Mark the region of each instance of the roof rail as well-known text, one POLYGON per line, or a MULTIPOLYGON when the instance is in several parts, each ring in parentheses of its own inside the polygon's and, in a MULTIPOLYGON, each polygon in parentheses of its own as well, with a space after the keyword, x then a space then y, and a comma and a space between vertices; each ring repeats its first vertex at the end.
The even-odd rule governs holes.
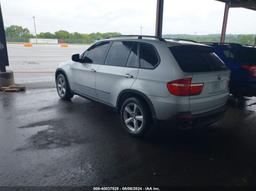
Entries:
POLYGON ((216 42, 199 42, 205 44, 209 44, 222 45, 227 45, 240 46, 245 46, 242 44, 236 43, 232 43, 224 42, 226 43, 216 42))
POLYGON ((197 41, 188 39, 176 38, 163 38, 167 40, 181 41, 189 41, 187 42, 199 43, 197 41))
POLYGON ((137 37, 138 39, 147 38, 152 38, 157 39, 161 41, 165 41, 164 38, 155 36, 145 35, 117 35, 119 36, 114 36, 108 37, 108 39, 111 38, 126 37, 137 37))

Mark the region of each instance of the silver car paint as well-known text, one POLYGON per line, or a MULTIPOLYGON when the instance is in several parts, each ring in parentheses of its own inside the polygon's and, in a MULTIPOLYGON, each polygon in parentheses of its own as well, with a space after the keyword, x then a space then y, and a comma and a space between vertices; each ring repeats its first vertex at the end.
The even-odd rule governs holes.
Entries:
POLYGON ((96 83, 96 72, 94 72, 98 69, 99 65, 91 64, 75 63, 71 65, 70 64, 70 68, 72 76, 72 89, 76 90, 77 93, 91 97, 96 97, 95 85, 96 83))
POLYGON ((141 92, 151 101, 156 114, 156 118, 160 120, 166 120, 181 112, 190 112, 193 114, 198 114, 213 110, 226 104, 229 92, 228 88, 216 93, 210 94, 207 89, 211 87, 204 87, 202 94, 198 96, 191 96, 181 97, 170 94, 167 88, 167 83, 171 81, 188 77, 193 77, 193 82, 200 82, 207 83, 207 80, 221 76, 225 81, 229 81, 230 71, 208 72, 204 74, 192 73, 184 73, 180 68, 168 47, 178 44, 175 42, 162 42, 157 40, 145 39, 138 40, 138 39, 121 38, 112 40, 120 40, 142 42, 152 44, 156 49, 160 58, 160 64, 154 69, 144 69, 121 67, 102 65, 85 64, 70 62, 63 64, 58 67, 65 71, 71 88, 74 92, 111 106, 116 107, 119 94, 124 90, 131 89, 141 92), (129 78, 126 74, 130 74, 134 78, 129 78))
POLYGON ((126 89, 131 89, 134 82, 137 77, 139 68, 135 68, 121 67, 114 66, 100 65, 97 71, 96 78, 96 86, 97 98, 101 100, 103 102, 112 106, 115 106, 117 98, 120 92, 126 89))

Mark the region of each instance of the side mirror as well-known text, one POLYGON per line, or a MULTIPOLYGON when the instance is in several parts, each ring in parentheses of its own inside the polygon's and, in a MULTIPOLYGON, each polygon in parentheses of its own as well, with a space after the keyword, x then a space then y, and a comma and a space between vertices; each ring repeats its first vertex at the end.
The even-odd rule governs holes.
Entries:
POLYGON ((72 56, 72 61, 77 62, 81 62, 83 60, 80 59, 80 55, 79 54, 75 54, 73 55, 72 56))

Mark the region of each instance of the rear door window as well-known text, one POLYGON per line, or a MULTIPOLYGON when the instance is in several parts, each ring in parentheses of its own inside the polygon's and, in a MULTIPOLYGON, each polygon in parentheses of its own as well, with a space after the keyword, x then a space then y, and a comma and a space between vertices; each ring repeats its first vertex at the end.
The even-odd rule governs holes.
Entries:
POLYGON ((158 65, 159 61, 158 56, 156 50, 152 45, 145 43, 140 43, 140 67, 144 69, 153 69, 158 65))
POLYGON ((129 67, 135 68, 139 68, 139 64, 138 53, 138 43, 134 42, 133 41, 133 46, 132 46, 130 54, 128 59, 127 64, 126 66, 129 67))
POLYGON ((190 45, 185 45, 183 46, 177 46, 171 47, 169 48, 176 60, 178 64, 184 72, 205 72, 216 71, 227 70, 226 66, 225 65, 221 59, 215 54, 213 48, 209 47, 190 45))
POLYGON ((109 51, 106 61, 105 65, 116 66, 126 66, 127 61, 130 55, 130 52, 133 47, 134 43, 133 42, 125 41, 116 41, 115 43, 114 41, 109 51))

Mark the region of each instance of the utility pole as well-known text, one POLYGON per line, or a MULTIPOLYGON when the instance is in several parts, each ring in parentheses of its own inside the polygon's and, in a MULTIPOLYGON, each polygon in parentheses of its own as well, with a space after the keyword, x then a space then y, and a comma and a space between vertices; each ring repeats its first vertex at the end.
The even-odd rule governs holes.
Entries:
POLYGON ((144 34, 143 33, 143 26, 141 24, 140 29, 140 35, 144 34))
POLYGON ((0 72, 6 72, 6 66, 10 65, 9 64, 7 50, 6 41, 4 25, 3 20, 1 6, 1 2, 0 4, 0 72))
POLYGON ((37 43, 37 34, 36 25, 35 16, 32 17, 34 22, 34 27, 36 39, 36 45, 37 43))

